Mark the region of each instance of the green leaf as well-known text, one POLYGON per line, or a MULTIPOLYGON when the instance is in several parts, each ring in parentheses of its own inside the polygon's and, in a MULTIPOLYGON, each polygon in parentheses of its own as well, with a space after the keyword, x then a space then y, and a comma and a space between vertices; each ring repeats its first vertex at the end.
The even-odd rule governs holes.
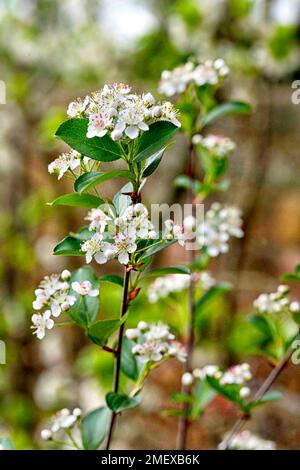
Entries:
POLYGON ((89 228, 89 226, 83 226, 77 233, 73 232, 70 232, 69 236, 80 241, 83 242, 90 239, 93 235, 93 233, 89 228))
POLYGON ((191 179, 189 176, 185 175, 181 175, 177 177, 176 176, 174 183, 176 187, 186 189, 192 189, 193 192, 197 194, 201 189, 202 185, 199 181, 191 179))
POLYGON ((121 286, 119 287, 123 287, 123 280, 121 276, 117 275, 104 275, 100 277, 100 281, 103 282, 109 282, 121 286))
POLYGON ((211 123, 225 116, 232 115, 236 115, 249 114, 251 111, 251 106, 244 102, 229 102, 217 106, 207 113, 201 120, 201 128, 202 128, 211 123))
POLYGON ((271 402, 276 401, 282 398, 283 396, 283 394, 281 392, 277 391, 268 391, 260 400, 254 401, 252 402, 247 405, 247 410, 250 411, 251 411, 257 407, 271 402))
POLYGON ((142 279, 146 279, 154 277, 163 276, 169 274, 187 274, 187 275, 191 273, 190 269, 186 266, 170 266, 168 267, 155 269, 150 272, 145 274, 142 279))
POLYGON ((271 341, 274 337, 274 333, 273 328, 269 321, 268 321, 266 317, 260 314, 258 314, 250 317, 249 322, 253 325, 262 333, 266 340, 271 341))
POLYGON ((109 338, 119 327, 124 320, 116 319, 109 319, 103 320, 98 321, 89 327, 87 331, 87 337, 94 343, 99 346, 104 346, 107 342, 109 338))
POLYGON ((136 152, 134 158, 135 161, 138 162, 142 161, 152 156, 157 152, 162 149, 174 134, 177 132, 178 128, 170 122, 164 121, 159 121, 149 126, 149 130, 143 133, 139 139, 136 152))
POLYGON ((121 363, 121 369, 123 373, 133 381, 137 381, 138 378, 143 365, 136 355, 132 354, 132 349, 135 344, 134 342, 123 336, 122 344, 121 363))
POLYGON ((118 413, 119 412, 138 406, 141 402, 141 398, 140 396, 132 397, 127 396, 129 395, 111 392, 106 395, 106 402, 109 408, 113 411, 118 413))
POLYGON ((70 194, 66 194, 59 197, 53 201, 48 205, 55 206, 62 205, 67 206, 71 206, 87 208, 95 208, 104 203, 104 201, 98 197, 93 195, 85 194, 76 194, 72 193, 70 194))
POLYGON ((121 154, 119 146, 107 135, 101 138, 99 137, 88 138, 86 137, 88 126, 88 119, 71 119, 64 122, 58 129, 55 135, 64 141, 72 148, 79 152, 83 155, 99 161, 105 161, 107 162, 116 160, 120 158, 121 154))
POLYGON ((152 246, 150 244, 150 246, 143 254, 141 258, 143 260, 168 247, 177 242, 176 238, 175 240, 174 240, 167 242, 161 242, 160 244, 152 246))
POLYGON ((240 406, 242 403, 242 399, 241 401, 239 390, 239 386, 236 384, 221 385, 217 379, 213 377, 207 375, 206 379, 210 386, 216 391, 220 394, 224 396, 224 397, 240 406))
POLYGON ((109 421, 111 415, 111 411, 105 406, 94 410, 85 416, 82 421, 82 439, 83 445, 85 450, 96 450, 104 440, 106 436, 108 431, 109 421))
MULTIPOLYGON (((72 307, 69 312, 72 319, 78 324, 84 328, 86 328, 96 319, 99 309, 100 305, 99 296, 95 297, 86 296, 82 296, 76 292, 71 289, 70 294, 76 297, 76 303, 72 307)), ((84 266, 73 272, 69 282, 71 286, 73 282, 78 281, 87 281, 91 282, 93 289, 99 289, 99 281, 96 275, 93 270, 90 266, 84 266)))
POLYGON ((0 445, 6 450, 15 450, 15 448, 10 438, 0 438, 0 445))
POLYGON ((173 392, 171 395, 171 399, 176 403, 193 403, 193 397, 188 395, 184 393, 178 392, 173 392))
POLYGON ((116 210, 116 212, 118 216, 122 215, 127 208, 131 203, 131 199, 129 195, 125 195, 124 193, 130 193, 134 190, 133 189, 132 183, 127 183, 127 184, 123 186, 119 192, 115 195, 112 202, 116 210))
POLYGON ((215 397, 216 393, 214 389, 212 389, 206 379, 197 382, 195 389, 193 404, 190 415, 191 419, 195 420, 197 418, 201 415, 206 407, 211 401, 215 397))
POLYGON ((212 301, 222 295, 230 291, 231 287, 230 284, 226 283, 221 283, 217 285, 212 287, 205 292, 196 303, 195 307, 196 315, 196 322, 200 319, 201 313, 203 309, 204 308, 212 301))
POLYGON ((85 254, 81 251, 81 241, 71 236, 67 236, 54 247, 53 254, 56 255, 64 255, 81 256, 85 254))
POLYGON ((151 157, 149 159, 143 171, 142 175, 144 178, 149 176, 156 170, 160 163, 162 159, 166 147, 164 148, 155 154, 151 157))
POLYGON ((74 190, 79 193, 85 192, 89 189, 108 180, 119 177, 121 178, 130 179, 132 174, 126 170, 113 170, 108 172, 89 172, 83 174, 77 178, 74 184, 74 190))

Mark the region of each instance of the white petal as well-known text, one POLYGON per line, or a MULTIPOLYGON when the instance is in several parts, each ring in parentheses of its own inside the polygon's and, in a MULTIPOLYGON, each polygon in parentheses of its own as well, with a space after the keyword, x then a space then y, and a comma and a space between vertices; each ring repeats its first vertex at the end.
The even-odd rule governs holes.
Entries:
POLYGON ((52 304, 51 306, 51 310, 52 314, 54 317, 58 317, 60 315, 61 311, 61 310, 60 306, 56 305, 57 304, 52 304))
POLYGON ((126 265, 127 264, 129 260, 129 256, 128 253, 124 252, 125 253, 120 253, 118 257, 118 261, 122 264, 126 265))
POLYGON ((105 264, 107 262, 107 258, 106 254, 102 252, 99 252, 94 255, 95 261, 99 264, 105 264))
POLYGON ((97 297, 99 294, 99 290, 97 289, 92 289, 88 294, 88 296, 93 297, 97 297))
POLYGON ((126 128, 125 133, 129 138, 133 139, 137 138, 139 134, 139 130, 137 126, 130 126, 126 128))
POLYGON ((138 124, 138 126, 139 128, 144 131, 148 131, 149 130, 149 126, 145 123, 142 121, 138 124))
POLYGON ((54 321, 52 319, 48 319, 46 323, 46 328, 48 329, 52 329, 54 326, 54 321))

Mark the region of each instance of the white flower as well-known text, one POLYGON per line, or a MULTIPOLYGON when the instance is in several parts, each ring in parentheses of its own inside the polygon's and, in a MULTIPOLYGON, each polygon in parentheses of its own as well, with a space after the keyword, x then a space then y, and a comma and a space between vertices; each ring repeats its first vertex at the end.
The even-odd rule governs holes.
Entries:
POLYGON ((185 274, 170 274, 165 276, 156 278, 154 282, 148 287, 148 299, 150 303, 156 303, 160 298, 164 298, 173 293, 179 292, 187 288, 190 284, 190 276, 185 274))
POLYGON ((89 103, 89 97, 87 97, 83 100, 82 100, 79 98, 69 104, 67 112, 67 115, 72 118, 77 117, 81 117, 82 114, 86 109, 89 103))
POLYGON ((285 314, 299 312, 300 310, 300 303, 296 301, 290 301, 289 296, 289 290, 288 286, 281 285, 277 287, 277 291, 270 294, 265 294, 267 293, 260 294, 258 298, 253 302, 254 307, 256 308, 259 313, 280 314, 285 314))
POLYGON ((150 324, 141 321, 136 329, 131 329, 126 331, 126 337, 136 342, 132 349, 132 353, 138 356, 143 363, 152 362, 156 363, 175 356, 179 361, 184 362, 186 359, 186 351, 182 344, 176 341, 174 336, 167 325, 161 323, 155 324, 150 324))
POLYGON ((218 203, 214 203, 206 213, 204 223, 200 223, 197 229, 197 239, 200 246, 205 246, 210 257, 217 257, 219 254, 228 252, 229 248, 228 242, 231 236, 239 238, 243 236, 243 232, 241 228, 242 222, 239 209, 233 206, 223 206, 218 203))
POLYGON ((103 233, 107 225, 108 221, 112 219, 107 215, 99 208, 92 208, 88 213, 87 217, 84 219, 90 221, 90 225, 89 226, 90 230, 93 230, 98 231, 101 233, 103 233))
POLYGON ((246 398, 250 395, 251 391, 249 387, 242 387, 240 390, 240 397, 242 398, 246 398))
POLYGON ((75 297, 69 294, 69 286, 68 282, 62 280, 62 275, 53 274, 44 278, 39 285, 39 288, 35 290, 36 298, 33 302, 33 308, 36 310, 40 310, 45 307, 50 308, 52 315, 56 317, 60 315, 61 312, 67 310, 75 303, 76 299, 75 297))
POLYGON ((86 280, 84 281, 76 281, 71 284, 72 290, 83 296, 97 297, 99 294, 99 289, 93 289, 93 287, 90 281, 86 280))
POLYGON ((93 257, 98 264, 105 264, 112 256, 112 245, 109 243, 104 241, 102 234, 96 232, 92 237, 92 238, 84 242, 81 246, 81 250, 86 253, 86 262, 89 263, 92 261, 93 257))
POLYGON ((235 384, 242 385, 248 382, 252 377, 249 364, 245 363, 243 364, 239 364, 231 367, 226 371, 225 371, 220 380, 220 384, 222 385, 231 384, 235 384))
POLYGON ((198 135, 193 136, 193 144, 200 144, 205 149, 212 155, 222 158, 227 156, 233 152, 235 148, 235 143, 230 139, 226 137, 210 134, 205 137, 198 135))
POLYGON ((41 432, 41 439, 45 441, 47 441, 51 439, 52 437, 52 433, 51 431, 47 429, 43 429, 41 432))
POLYGON ((129 261, 129 254, 136 252, 137 246, 135 242, 135 238, 128 235, 128 236, 125 235, 121 233, 118 233, 114 238, 115 243, 114 244, 113 248, 115 252, 118 257, 118 261, 122 264, 127 265, 129 261))
POLYGON ((219 85, 224 77, 228 76, 229 70, 223 59, 218 59, 214 61, 208 60, 197 65, 190 62, 176 68, 171 71, 165 70, 162 73, 158 88, 159 92, 167 96, 173 96, 176 94, 184 93, 190 83, 198 86, 209 85, 219 85))
POLYGON ((63 281, 67 281, 71 276, 71 272, 69 270, 65 269, 66 270, 63 270, 61 274, 61 278, 63 281))
POLYGON ((140 95, 132 93, 129 86, 122 84, 115 84, 111 85, 105 85, 102 90, 94 93, 83 101, 78 100, 70 104, 68 110, 68 114, 72 117, 80 117, 89 119, 87 135, 88 138, 97 137, 102 137, 108 134, 115 141, 122 139, 128 140, 137 138, 141 132, 145 132, 149 130, 149 125, 155 122, 162 120, 170 121, 179 126, 180 124, 177 118, 177 114, 172 104, 157 103, 151 93, 140 95), (158 114, 158 107, 160 111, 158 114))
POLYGON ((88 126, 87 137, 90 138, 97 136, 98 137, 102 137, 107 134, 108 130, 112 128, 112 118, 106 113, 94 113, 96 114, 91 114, 89 117, 89 122, 88 126))
POLYGON ((137 339, 138 338, 140 334, 140 330, 136 328, 137 329, 127 329, 126 332, 126 337, 131 340, 137 339))
MULTIPOLYGON (((229 449, 232 450, 276 450, 276 445, 273 441, 265 440, 255 435, 249 431, 247 430, 241 432, 234 436, 230 443, 229 449)), ((225 440, 219 444, 218 449, 223 450, 226 444, 226 437, 225 440)))
POLYGON ((61 179, 62 177, 67 171, 72 170, 72 171, 76 169, 76 168, 80 166, 80 160, 81 154, 74 150, 69 151, 71 152, 65 153, 64 153, 48 165, 48 170, 50 174, 54 174, 52 173, 58 174, 58 179, 61 179))
POLYGON ((77 421, 78 416, 75 415, 68 410, 68 409, 65 408, 56 413, 52 419, 51 430, 52 433, 56 433, 60 430, 67 430, 73 428, 77 421))
POLYGON ((185 240, 184 230, 182 225, 175 224, 174 221, 170 220, 166 220, 164 224, 165 226, 165 230, 162 237, 164 241, 168 241, 177 240, 180 245, 184 246, 185 242, 186 238, 185 240))
POLYGON ((48 329, 52 329, 54 326, 54 321, 50 318, 51 316, 51 311, 47 310, 42 314, 33 314, 32 317, 32 322, 33 324, 31 328, 35 329, 34 334, 36 334, 37 338, 41 340, 45 337, 45 330, 48 329))
POLYGON ((200 273, 199 274, 199 279, 201 287, 205 292, 216 285, 216 281, 211 275, 208 271, 204 271, 200 273))
POLYGON ((181 383, 185 386, 189 386, 193 384, 194 378, 192 374, 188 372, 187 372, 183 374, 181 378, 181 383))
POLYGON ((158 236, 154 230, 153 225, 148 218, 148 210, 143 204, 139 203, 134 205, 129 206, 125 211, 123 215, 116 220, 116 224, 118 225, 120 230, 124 235, 126 234, 133 238, 137 237, 141 239, 154 239, 158 236))

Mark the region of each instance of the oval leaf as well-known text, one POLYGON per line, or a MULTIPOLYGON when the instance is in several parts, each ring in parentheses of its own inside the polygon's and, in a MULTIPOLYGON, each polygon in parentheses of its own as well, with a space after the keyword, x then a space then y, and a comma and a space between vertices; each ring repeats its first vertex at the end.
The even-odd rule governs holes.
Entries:
POLYGON ((89 450, 96 450, 104 440, 107 434, 111 412, 107 407, 102 407, 94 410, 84 417, 82 421, 82 440, 84 449, 89 450))
POLYGON ((84 192, 91 188, 108 180, 119 177, 122 178, 130 179, 131 175, 129 171, 125 170, 115 170, 107 172, 89 172, 82 175, 77 178, 74 184, 74 190, 80 193, 84 192))
POLYGON ((111 392, 106 395, 106 401, 109 408, 113 411, 118 413, 127 409, 133 408, 137 406, 141 403, 141 398, 140 396, 132 397, 127 396, 129 395, 111 392))
POLYGON ((70 236, 67 236, 54 247, 53 254, 56 255, 66 255, 79 256, 83 256, 84 254, 81 250, 81 241, 78 239, 74 238, 70 236))
POLYGON ((113 161, 119 159, 121 155, 119 147, 109 136, 88 138, 86 137, 88 126, 88 119, 78 119, 70 119, 64 122, 58 129, 55 135, 61 139, 71 147, 83 155, 99 161, 113 161))
POLYGON ((228 102, 215 107, 210 111, 202 118, 200 123, 202 128, 207 125, 225 116, 231 115, 235 115, 248 114, 251 112, 251 106, 244 102, 228 102))
POLYGON ((120 319, 110 319, 106 320, 101 320, 93 324, 87 331, 87 337, 98 346, 104 346, 107 342, 112 333, 118 329, 122 322, 120 319))
POLYGON ((64 195, 57 198, 51 203, 48 205, 55 206, 61 205, 70 206, 88 208, 94 208, 104 203, 104 201, 98 197, 93 195, 85 194, 77 194, 72 193, 64 195))
MULTIPOLYGON (((84 328, 86 328, 96 319, 99 309, 100 305, 99 296, 96 297, 84 296, 79 295, 79 294, 71 289, 70 294, 76 297, 76 303, 72 307, 69 312, 72 319, 78 324, 84 328)), ((78 281, 89 281, 92 285, 93 289, 99 289, 99 281, 96 275, 93 270, 90 266, 84 266, 73 272, 69 282, 70 282, 71 287, 73 282, 78 281)))
POLYGON ((157 152, 162 149, 172 136, 177 132, 178 128, 170 122, 164 121, 159 121, 149 126, 149 130, 143 133, 141 137, 138 139, 138 143, 136 152, 134 158, 135 161, 139 162, 147 159, 152 156, 157 152))

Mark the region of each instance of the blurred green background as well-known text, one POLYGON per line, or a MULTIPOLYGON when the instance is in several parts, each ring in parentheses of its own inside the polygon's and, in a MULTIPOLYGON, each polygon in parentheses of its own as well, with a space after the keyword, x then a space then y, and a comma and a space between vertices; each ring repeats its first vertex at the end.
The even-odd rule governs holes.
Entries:
MULTIPOLYGON (((78 328, 51 332, 43 342, 38 342, 29 330, 34 288, 44 274, 77 267, 82 260, 53 257, 51 248, 69 231, 79 228, 85 213, 73 208, 50 208, 46 203, 71 189, 66 179, 59 182, 47 173, 47 166, 64 148, 52 136, 63 119, 68 102, 114 81, 130 83, 137 90, 155 92, 162 69, 171 69, 189 58, 200 59, 223 57, 232 71, 217 98, 250 101, 254 113, 248 117, 224 119, 209 131, 227 135, 238 144, 230 163, 231 186, 228 192, 217 194, 216 199, 240 205, 244 215, 246 236, 232 245, 229 253, 213 263, 214 274, 218 279, 232 282, 234 288, 224 301, 211 306, 199 328, 199 344, 195 356, 195 367, 214 362, 227 364, 245 357, 252 363, 258 385, 269 369, 265 361, 251 355, 256 334, 243 320, 251 310, 252 301, 260 292, 274 290, 281 272, 292 271, 300 258, 299 149, 300 105, 291 104, 292 82, 300 77, 300 0, 11 0, 0 0, 0 78, 6 84, 6 104, 0 104, 0 172, 1 176, 0 251, 0 337, 7 345, 7 365, 0 365, 0 435, 11 435, 18 449, 46 447, 39 440, 39 431, 46 417, 59 408, 78 405, 87 411, 101 404, 111 383, 111 357, 88 344, 78 328)), ((146 388, 142 407, 122 419, 114 444, 114 448, 171 448, 175 446, 176 427, 174 418, 163 417, 160 412, 169 405, 169 393, 180 386, 180 365, 169 363, 155 373, 146 388)), ((292 366, 283 375, 278 386, 285 392, 285 399, 257 413, 251 427, 284 448, 300 449, 300 386, 299 367, 292 366)), ((145 187, 145 202, 161 202, 184 201, 184 194, 175 188, 172 180, 185 169, 185 141, 180 137, 159 168, 153 184, 145 187)), ((189 437, 189 448, 214 448, 237 414, 230 405, 218 398, 200 422, 192 426, 189 437)), ((143 294, 137 298, 128 323, 134 325, 138 319, 160 319, 168 321, 183 335, 185 304, 182 296, 152 306, 143 294)), ((120 298, 118 288, 107 285, 102 290, 102 315, 112 316, 117 312, 120 298)), ((157 266, 184 262, 185 254, 180 248, 172 247, 155 261, 157 266)), ((118 264, 111 264, 109 269, 118 272, 118 264)), ((109 194, 118 188, 106 187, 109 194)), ((106 268, 97 266, 100 275, 106 268)))

